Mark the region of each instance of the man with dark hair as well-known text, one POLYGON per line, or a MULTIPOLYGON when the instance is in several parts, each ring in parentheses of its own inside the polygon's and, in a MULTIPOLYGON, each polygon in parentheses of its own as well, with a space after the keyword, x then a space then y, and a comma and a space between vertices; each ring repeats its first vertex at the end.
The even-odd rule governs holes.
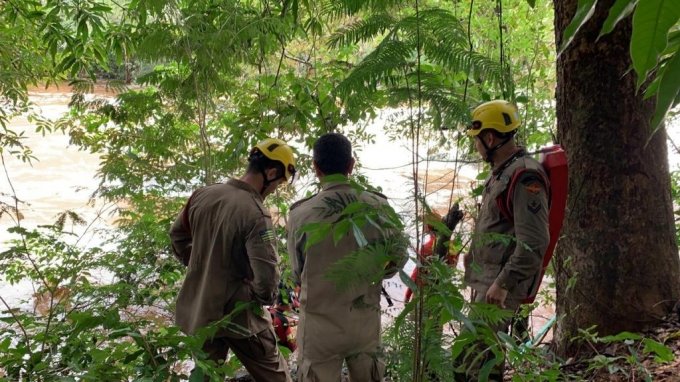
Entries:
POLYGON ((347 175, 352 170, 354 163, 351 150, 352 150, 350 141, 343 135, 335 133, 331 133, 323 136, 315 142, 313 150, 313 156, 314 164, 319 171, 325 175, 338 174, 347 175))
POLYGON ((279 261, 270 214, 263 204, 264 198, 287 180, 291 180, 296 172, 292 149, 284 142, 277 139, 266 139, 251 149, 247 172, 239 179, 231 179, 225 183, 206 186, 194 192, 172 226, 170 233, 174 253, 187 267, 187 274, 176 303, 176 324, 189 335, 212 323, 223 321, 214 337, 205 342, 204 348, 210 359, 216 361, 225 360, 230 348, 257 382, 290 381, 287 364, 278 350, 269 312, 261 307, 275 302, 280 276, 277 266, 279 261))
POLYGON ((301 286, 300 303, 300 320, 298 328, 298 382, 324 381, 340 381, 343 362, 347 364, 351 382, 382 381, 384 370, 380 346, 380 302, 381 280, 393 276, 407 261, 406 247, 401 230, 401 223, 383 195, 361 189, 347 180, 354 166, 349 139, 340 134, 333 133, 321 136, 313 147, 313 166, 321 184, 321 191, 312 197, 299 201, 292 206, 288 223, 288 247, 294 281, 301 286), (340 276, 353 279, 343 288, 328 272, 341 261, 344 265, 353 258, 362 257, 362 269, 357 269, 357 273, 368 277, 358 277, 354 274, 340 276), (316 235, 309 230, 324 226, 332 228, 324 235, 316 235), (374 224, 366 222, 369 215, 374 224), (356 224, 356 229, 349 229, 351 224, 356 224), (363 218, 364 224, 357 225, 363 218))

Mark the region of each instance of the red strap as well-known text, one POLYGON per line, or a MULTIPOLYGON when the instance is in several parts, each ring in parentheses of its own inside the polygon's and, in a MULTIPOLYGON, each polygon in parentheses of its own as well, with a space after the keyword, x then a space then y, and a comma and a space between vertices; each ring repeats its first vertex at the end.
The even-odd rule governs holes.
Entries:
POLYGON ((514 190, 517 182, 522 175, 528 172, 531 172, 539 175, 546 188, 549 204, 550 202, 550 184, 548 179, 541 173, 533 169, 519 168, 514 173, 505 192, 502 193, 497 197, 496 202, 498 208, 500 212, 508 221, 512 221, 514 218, 512 201, 514 194, 514 190))

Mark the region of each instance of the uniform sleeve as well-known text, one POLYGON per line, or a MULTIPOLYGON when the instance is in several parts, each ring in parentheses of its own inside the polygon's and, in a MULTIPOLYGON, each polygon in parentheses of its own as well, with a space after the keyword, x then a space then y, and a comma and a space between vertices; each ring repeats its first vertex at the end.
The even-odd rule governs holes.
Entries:
POLYGON ((273 303, 277 295, 280 276, 278 269, 278 254, 276 248, 276 240, 271 221, 269 217, 262 215, 257 220, 252 230, 250 231, 246 240, 246 249, 253 277, 251 284, 256 297, 262 304, 267 305, 273 303))
POLYGON ((513 210, 516 244, 515 250, 511 255, 496 279, 497 284, 504 289, 509 290, 516 286, 520 281, 534 276, 541 268, 543 257, 549 243, 548 214, 548 199, 546 187, 540 177, 535 174, 529 173, 520 177, 514 189, 513 202, 513 210))
POLYGON ((304 253, 305 239, 305 235, 297 232, 298 228, 292 215, 288 222, 287 231, 287 245, 293 280, 296 285, 301 285, 301 277, 305 261, 304 253))
POLYGON ((169 234, 171 241, 171 246, 174 254, 185 266, 188 265, 191 254, 192 246, 192 237, 188 227, 185 227, 184 217, 189 211, 185 211, 188 207, 188 202, 177 217, 169 230, 169 234))

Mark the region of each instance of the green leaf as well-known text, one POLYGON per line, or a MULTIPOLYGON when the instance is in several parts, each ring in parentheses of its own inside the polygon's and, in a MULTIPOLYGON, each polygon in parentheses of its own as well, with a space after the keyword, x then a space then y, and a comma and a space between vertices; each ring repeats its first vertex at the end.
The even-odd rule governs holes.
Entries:
POLYGON ((662 56, 673 54, 677 51, 680 50, 680 30, 674 30, 669 33, 668 38, 668 43, 666 48, 662 54, 662 56))
POLYGON ((402 282, 410 289, 414 292, 418 289, 417 285, 415 283, 408 274, 407 275, 404 271, 400 269, 399 271, 399 275, 402 282))
POLYGON ((676 98, 680 93, 680 52, 676 52, 670 61, 666 64, 660 79, 657 94, 655 112, 651 123, 651 127, 655 132, 661 124, 676 98))
POLYGON ((317 244, 325 239, 331 231, 332 225, 328 223, 312 223, 306 225, 301 228, 301 231, 307 233, 307 236, 305 246, 305 250, 316 244, 317 244))
POLYGON ((633 18, 633 29, 630 49, 633 66, 638 76, 637 84, 639 88, 646 80, 648 74, 657 64, 660 53, 666 48, 669 30, 680 18, 680 8, 677 3, 677 0, 644 0, 639 3, 635 11, 633 18))
POLYGON ((527 2, 531 8, 535 8, 535 6, 536 0, 527 0, 527 2))
POLYGON ((197 367, 192 370, 189 380, 189 382, 202 382, 204 379, 204 372, 201 367, 197 367))
POLYGON ((599 342, 605 343, 618 342, 626 340, 639 340, 643 337, 642 336, 638 334, 624 331, 615 335, 610 336, 606 336, 598 339, 599 342))
POLYGON ((339 222, 333 226, 333 240, 335 245, 337 245, 340 240, 348 233, 350 226, 350 222, 346 219, 344 219, 339 222))
POLYGON ((494 366, 495 366, 500 363, 500 362, 497 356, 494 356, 494 358, 487 360, 480 369, 479 374, 479 381, 489 381, 489 376, 494 366))
POLYGON ((610 8, 608 16, 603 25, 600 33, 598 39, 607 34, 611 32, 620 21, 628 16, 634 9, 638 2, 638 0, 617 0, 615 4, 610 8))
POLYGON ((365 211, 367 207, 368 207, 366 203, 356 201, 358 202, 352 202, 345 207, 342 212, 342 214, 346 216, 354 214, 361 211, 365 211))
POLYGON ((558 52, 558 56, 565 50, 574 38, 579 29, 590 19, 594 12, 597 4, 597 0, 578 0, 578 7, 572 20, 563 33, 563 42, 558 52))
POLYGON ((354 221, 350 219, 350 221, 354 236, 356 241, 359 247, 364 247, 369 244, 368 243, 368 242, 360 228, 354 221))
POLYGON ((643 352, 647 354, 652 353, 655 355, 655 361, 661 363, 670 362, 674 360, 675 358, 673 351, 668 347, 663 344, 648 338, 646 338, 642 341, 645 346, 643 352))

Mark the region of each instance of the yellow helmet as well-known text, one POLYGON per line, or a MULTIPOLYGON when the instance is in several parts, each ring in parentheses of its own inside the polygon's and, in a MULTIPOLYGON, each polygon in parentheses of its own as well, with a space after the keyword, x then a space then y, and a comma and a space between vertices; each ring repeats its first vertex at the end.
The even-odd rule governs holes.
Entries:
POLYGON ((283 164, 285 171, 285 176, 286 180, 291 180, 294 176, 296 172, 294 154, 290 146, 282 140, 274 138, 267 138, 255 145, 251 151, 251 154, 257 151, 261 152, 266 157, 271 160, 279 162, 283 164))
POLYGON ((467 131, 468 136, 478 136, 482 130, 488 129, 492 129, 502 133, 508 133, 517 129, 520 124, 519 114, 515 105, 509 102, 502 100, 496 100, 480 104, 472 113, 472 122, 467 131))

